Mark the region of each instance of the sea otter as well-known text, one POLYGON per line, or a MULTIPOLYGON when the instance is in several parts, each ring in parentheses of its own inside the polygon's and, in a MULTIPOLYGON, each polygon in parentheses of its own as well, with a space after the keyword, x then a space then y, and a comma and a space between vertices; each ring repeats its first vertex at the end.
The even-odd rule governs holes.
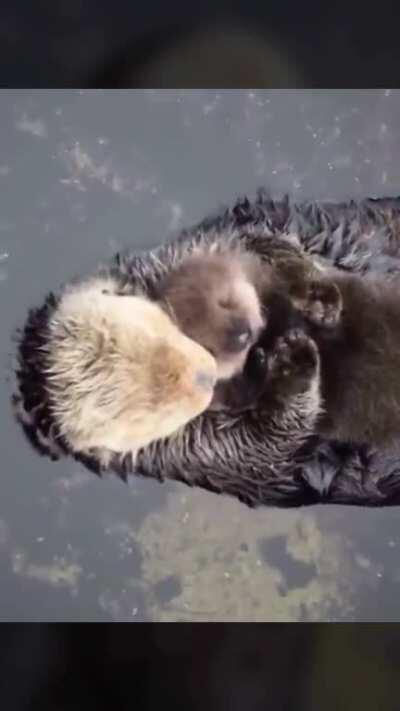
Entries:
POLYGON ((227 380, 242 371, 250 348, 254 345, 266 323, 266 315, 262 307, 262 289, 268 278, 261 262, 256 255, 244 250, 220 243, 217 249, 198 249, 171 269, 157 285, 157 298, 173 316, 182 331, 209 351, 216 358, 218 380, 227 380))
POLYGON ((25 376, 32 378, 27 398, 16 400, 17 414, 24 424, 29 424, 32 410, 41 421, 36 433, 41 446, 55 456, 63 450, 97 463, 100 469, 107 468, 112 460, 129 454, 134 462, 137 451, 156 439, 169 436, 205 409, 211 401, 217 376, 216 362, 212 355, 193 340, 185 336, 159 305, 140 295, 121 295, 114 280, 99 278, 68 285, 63 290, 48 319, 44 330, 30 333, 31 338, 41 339, 32 352, 37 357, 31 372, 25 370, 25 376))
POLYGON ((333 268, 328 274, 339 291, 342 306, 341 315, 335 327, 328 332, 324 329, 313 330, 312 334, 317 343, 321 359, 321 383, 324 413, 317 425, 317 430, 323 438, 361 445, 371 445, 382 449, 396 444, 400 439, 400 277, 388 279, 382 276, 347 274, 333 268))
MULTIPOLYGON (((370 445, 382 448, 396 444, 400 436, 400 276, 389 278, 380 274, 362 276, 327 266, 320 273, 313 263, 301 256, 293 255, 275 259, 274 265, 281 279, 281 285, 274 288, 281 288, 290 301, 289 306, 304 317, 303 329, 316 343, 321 361, 321 393, 323 406, 315 427, 316 432, 326 439, 358 445, 370 445)), ((247 378, 237 377, 225 384, 223 407, 229 412, 238 405, 243 393, 253 392, 255 408, 264 396, 262 385, 251 371, 247 378)), ((257 343, 268 352, 271 335, 271 323, 257 343)), ((277 306, 267 310, 277 320, 277 306)))
MULTIPOLYGON (((399 503, 400 487, 396 473, 397 459, 364 447, 349 447, 326 442, 315 436, 315 424, 321 410, 320 387, 320 358, 312 338, 294 325, 294 331, 284 318, 285 333, 279 333, 279 322, 275 322, 274 339, 269 352, 270 397, 254 410, 249 410, 239 417, 219 412, 204 413, 186 426, 178 437, 159 441, 139 451, 135 467, 130 460, 121 460, 115 468, 123 477, 130 472, 153 477, 176 479, 214 491, 233 495, 249 505, 268 504, 286 506, 333 502, 375 506, 399 503), (288 390, 285 398, 275 397, 274 383, 280 380, 284 370, 288 390)), ((229 239, 242 245, 259 256, 265 263, 272 263, 275 255, 305 253, 326 260, 340 269, 363 273, 370 270, 385 274, 400 271, 398 228, 400 217, 400 200, 367 200, 359 204, 309 204, 293 205, 286 199, 275 203, 262 191, 255 201, 241 200, 230 210, 209 219, 197 227, 158 249, 143 255, 119 254, 106 272, 109 277, 128 285, 131 292, 142 291, 152 299, 157 285, 173 266, 196 248, 229 239)), ((45 326, 49 314, 39 310, 32 313, 21 342, 20 356, 25 360, 32 355, 30 336, 33 323, 38 333, 45 326)), ((41 425, 33 412, 27 431, 33 434, 41 425)), ((19 377, 20 393, 26 385, 26 374, 19 377)), ((283 298, 280 307, 285 311, 287 304, 283 298)))

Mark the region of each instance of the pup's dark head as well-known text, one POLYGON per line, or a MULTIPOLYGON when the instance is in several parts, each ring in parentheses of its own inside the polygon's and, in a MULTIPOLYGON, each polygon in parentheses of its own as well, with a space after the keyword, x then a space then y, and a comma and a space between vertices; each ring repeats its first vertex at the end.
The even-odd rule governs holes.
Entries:
POLYGON ((242 369, 250 348, 257 340, 265 322, 256 288, 257 263, 250 255, 222 253, 222 254, 200 254, 188 258, 168 275, 161 286, 161 296, 171 309, 182 331, 209 351, 217 361, 219 379, 226 379, 231 377, 242 369))

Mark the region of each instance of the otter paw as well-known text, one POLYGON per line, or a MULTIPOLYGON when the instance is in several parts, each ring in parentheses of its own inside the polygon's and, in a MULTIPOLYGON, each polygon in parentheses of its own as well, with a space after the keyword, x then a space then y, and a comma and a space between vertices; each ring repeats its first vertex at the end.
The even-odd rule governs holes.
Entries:
POLYGON ((269 374, 271 378, 282 380, 287 380, 300 377, 302 380, 310 378, 317 370, 319 362, 319 356, 318 349, 314 341, 303 332, 298 330, 293 330, 284 336, 279 338, 272 353, 269 357, 268 362, 269 374))
POLYGON ((343 307, 342 297, 337 285, 328 280, 315 280, 310 283, 303 310, 304 315, 309 321, 315 325, 327 328, 332 328, 338 325, 343 307))
POLYGON ((260 373, 265 371, 267 368, 267 355, 265 350, 261 347, 254 347, 250 353, 248 359, 248 364, 255 370, 260 373))
POLYGON ((250 352, 244 370, 239 374, 227 381, 220 381, 216 384, 212 401, 208 409, 213 411, 228 410, 233 413, 236 413, 255 408, 259 397, 263 390, 268 370, 267 356, 263 348, 259 347, 254 347, 250 352))

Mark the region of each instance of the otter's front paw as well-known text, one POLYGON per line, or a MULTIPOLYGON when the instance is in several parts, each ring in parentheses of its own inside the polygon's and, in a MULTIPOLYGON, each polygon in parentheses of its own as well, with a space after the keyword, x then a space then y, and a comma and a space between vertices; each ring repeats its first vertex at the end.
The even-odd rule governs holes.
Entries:
POLYGON ((334 328, 339 323, 343 306, 342 297, 338 287, 328 279, 314 280, 308 285, 307 294, 303 304, 301 305, 301 309, 305 317, 312 323, 317 326, 327 328, 334 328))
POLYGON ((293 330, 284 336, 278 339, 274 349, 268 359, 268 364, 269 378, 270 382, 277 382, 282 385, 284 390, 301 390, 302 386, 307 387, 312 377, 317 373, 319 364, 319 356, 318 349, 314 341, 302 331, 297 330, 293 330))
POLYGON ((220 381, 215 385, 213 398, 208 410, 213 411, 227 410, 234 413, 241 412, 255 408, 259 397, 263 390, 265 383, 267 371, 267 357, 265 351, 260 347, 254 347, 250 352, 243 372, 227 381, 220 381))

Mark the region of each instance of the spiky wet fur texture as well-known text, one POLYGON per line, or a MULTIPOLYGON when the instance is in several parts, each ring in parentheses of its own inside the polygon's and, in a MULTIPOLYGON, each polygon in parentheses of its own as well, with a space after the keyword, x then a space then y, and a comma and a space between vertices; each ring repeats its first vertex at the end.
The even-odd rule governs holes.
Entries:
MULTIPOLYGON (((134 460, 137 451, 159 437, 168 437, 209 406, 216 378, 216 363, 212 356, 199 345, 184 335, 160 306, 141 295, 128 295, 118 292, 118 283, 111 279, 95 278, 66 287, 47 323, 47 336, 37 355, 41 360, 49 413, 59 436, 54 438, 54 446, 61 440, 69 451, 97 459, 102 468, 108 467, 115 455, 130 455, 134 460)), ((42 445, 46 441, 43 432, 42 445)))
MULTIPOLYGON (((241 421, 214 413, 202 415, 186 427, 179 438, 158 442, 140 452, 136 469, 128 458, 115 462, 114 470, 122 476, 131 472, 158 478, 173 478, 217 492, 232 494, 249 505, 271 504, 278 506, 296 506, 317 503, 338 503, 371 506, 393 505, 400 503, 400 484, 397 452, 379 453, 371 448, 339 445, 323 441, 312 435, 318 403, 318 366, 317 362, 307 389, 288 397, 285 408, 247 413, 241 421)), ((155 284, 165 273, 196 245, 218 244, 223 240, 243 242, 269 262, 277 250, 295 251, 299 248, 343 270, 359 273, 374 272, 390 276, 400 272, 400 198, 368 199, 360 203, 323 203, 307 202, 296 205, 286 199, 275 201, 261 191, 255 201, 241 200, 231 209, 210 218, 172 242, 144 255, 118 254, 106 274, 132 289, 153 295, 155 284)), ((37 447, 41 448, 41 431, 51 435, 52 420, 46 408, 34 410, 43 395, 43 377, 35 353, 46 338, 46 325, 54 307, 54 297, 49 297, 43 307, 31 312, 21 341, 19 386, 28 416, 24 424, 26 432, 37 447)), ((95 469, 96 461, 86 462, 95 469)))

